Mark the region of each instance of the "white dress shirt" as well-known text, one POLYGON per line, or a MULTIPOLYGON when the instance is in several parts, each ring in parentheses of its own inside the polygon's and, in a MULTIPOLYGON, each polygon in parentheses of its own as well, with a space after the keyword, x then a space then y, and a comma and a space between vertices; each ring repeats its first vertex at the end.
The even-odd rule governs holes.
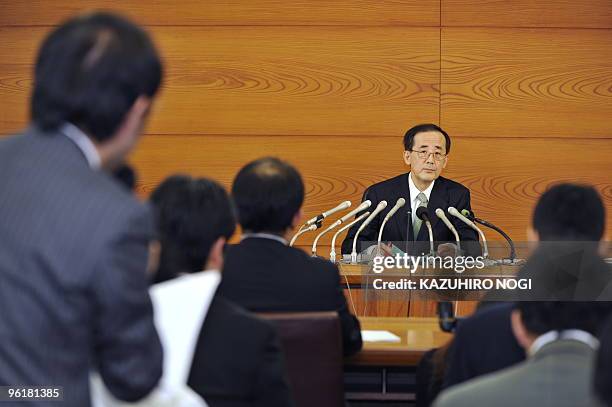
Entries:
POLYGON ((420 203, 417 197, 420 193, 424 193, 429 203, 431 193, 435 182, 434 179, 429 186, 423 191, 419 190, 413 181, 412 177, 412 173, 410 171, 409 176, 409 184, 411 212, 412 217, 411 221, 413 225, 416 218, 416 210, 420 203))

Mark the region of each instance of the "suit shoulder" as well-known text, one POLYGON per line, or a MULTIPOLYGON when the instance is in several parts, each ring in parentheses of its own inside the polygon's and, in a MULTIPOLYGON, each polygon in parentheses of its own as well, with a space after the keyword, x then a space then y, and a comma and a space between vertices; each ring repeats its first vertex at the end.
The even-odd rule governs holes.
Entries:
POLYGON ((218 320, 220 325, 225 326, 230 326, 239 333, 249 332, 249 335, 253 338, 259 337, 259 339, 268 337, 274 334, 274 329, 272 324, 262 319, 220 294, 216 294, 211 305, 209 313, 213 320, 218 320))
POLYGON ((436 181, 436 182, 440 182, 444 184, 447 189, 450 190, 458 192, 469 192, 468 188, 462 184, 456 181, 447 178, 441 177, 439 177, 436 181))
POLYGON ((292 248, 287 248, 292 250, 295 258, 307 268, 314 270, 322 270, 328 272, 337 272, 337 267, 333 263, 328 260, 322 258, 316 257, 312 257, 307 254, 303 251, 299 249, 290 247, 292 248))
POLYGON ((407 182, 407 173, 398 175, 392 178, 387 179, 371 185, 367 189, 368 191, 372 191, 376 192, 389 190, 390 189, 396 189, 398 185, 404 182, 407 182))
POLYGON ((525 373, 524 364, 520 364, 495 372, 469 380, 457 386, 452 387, 442 392, 434 404, 435 407, 495 405, 497 400, 506 400, 515 392, 517 388, 521 388, 520 383, 524 382, 525 373))

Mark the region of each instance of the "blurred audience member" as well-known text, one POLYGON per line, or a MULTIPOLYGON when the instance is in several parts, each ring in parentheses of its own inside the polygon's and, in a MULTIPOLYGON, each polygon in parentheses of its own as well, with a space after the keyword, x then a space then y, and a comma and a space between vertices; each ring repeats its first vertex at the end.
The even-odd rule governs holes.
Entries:
POLYGON ((528 360, 503 370, 467 382, 442 392, 434 404, 436 407, 487 406, 539 406, 572 407, 586 405, 593 400, 592 383, 594 355, 598 345, 597 335, 602 323, 612 310, 612 302, 517 302, 511 317, 513 331, 517 340, 529 355, 528 360))
POLYGON ((284 407, 293 405, 284 372, 284 366, 278 337, 272 326, 252 315, 215 292, 223 265, 223 250, 226 242, 234 232, 236 223, 230 199, 223 188, 212 180, 191 178, 187 176, 172 176, 165 181, 152 193, 151 200, 156 213, 161 248, 157 280, 161 282, 152 287, 151 291, 160 333, 166 354, 165 369, 175 369, 163 374, 178 375, 212 407, 223 406, 284 407))
POLYGON ((121 400, 134 401, 145 397, 158 382, 162 372, 162 349, 155 328, 145 272, 148 244, 153 229, 150 212, 108 174, 122 164, 139 139, 162 78, 162 65, 156 49, 145 32, 127 20, 111 14, 93 13, 70 19, 53 30, 42 43, 35 65, 31 110, 32 123, 23 135, 0 140, 0 245, 2 252, 0 260, 0 383, 7 385, 62 386, 64 390, 62 406, 90 406, 89 372, 97 370, 111 393, 121 400))
MULTIPOLYGON (((607 294, 603 290, 610 277, 610 269, 596 253, 596 249, 603 236, 605 221, 605 212, 602 200, 592 187, 572 184, 560 184, 552 187, 541 196, 536 205, 528 235, 537 247, 518 276, 534 279, 533 284, 538 289, 528 295, 566 299, 578 291, 581 299, 595 299, 607 294), (556 275, 562 276, 572 272, 571 266, 587 277, 582 285, 577 284, 578 279, 567 280, 564 286, 556 288, 548 281, 556 275), (563 257, 564 249, 566 262, 557 260, 563 257), (536 276, 541 272, 545 278, 536 276), (550 293, 544 289, 551 287, 550 293)), ((504 368, 524 360, 525 354, 512 333, 510 317, 513 305, 509 303, 480 308, 475 314, 459 323, 448 353, 443 389, 504 368)), ((487 299, 496 299, 494 294, 487 299)))
POLYGON ((341 286, 338 268, 329 261, 311 257, 302 251, 287 245, 289 234, 300 222, 304 197, 304 185, 300 175, 294 167, 276 158, 262 158, 248 164, 240 170, 233 182, 232 194, 237 207, 239 221, 244 232, 240 244, 228 247, 223 279, 219 291, 228 298, 254 312, 297 312, 337 310, 342 325, 344 353, 349 355, 361 350, 362 342, 359 321, 349 312, 341 286))

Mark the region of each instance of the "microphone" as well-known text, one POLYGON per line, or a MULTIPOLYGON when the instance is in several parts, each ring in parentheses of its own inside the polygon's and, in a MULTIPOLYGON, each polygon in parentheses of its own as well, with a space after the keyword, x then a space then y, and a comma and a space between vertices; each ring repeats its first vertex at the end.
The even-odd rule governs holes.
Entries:
MULTIPOLYGON (((311 253, 313 257, 316 256, 316 248, 319 238, 323 235, 341 224, 347 220, 351 218, 357 213, 364 209, 368 208, 371 204, 371 201, 367 200, 362 202, 359 206, 352 211, 345 215, 341 218, 337 220, 331 225, 320 233, 315 239, 312 246, 311 253)), ((348 202, 350 205, 350 201, 346 201, 344 204, 348 202)))
POLYGON ((351 222, 341 228, 333 235, 331 243, 330 260, 330 261, 334 262, 336 261, 335 242, 338 235, 355 224, 362 220, 369 215, 370 215, 370 211, 366 211, 351 222))
POLYGON ((463 209, 461 212, 465 217, 478 223, 483 225, 496 231, 503 236, 508 243, 510 247, 510 251, 509 258, 512 262, 516 257, 516 251, 515 246, 512 240, 502 229, 495 225, 485 220, 475 217, 468 209, 463 209))
POLYGON ((365 200, 357 207, 339 219, 340 223, 344 223, 345 222, 356 215, 358 213, 363 210, 368 209, 371 205, 372 204, 370 200, 365 200))
POLYGON ((363 223, 362 223, 354 237, 353 241, 351 257, 351 263, 355 263, 357 258, 356 245, 357 239, 362 230, 387 206, 387 202, 384 200, 379 202, 379 203, 375 209, 363 223))
POLYGON ((416 213, 417 217, 421 219, 426 225, 428 229, 428 233, 430 242, 430 255, 435 255, 433 237, 433 232, 428 212, 426 207, 424 206, 420 206, 419 208, 418 206, 416 213))
POLYGON ((316 230, 317 229, 321 227, 322 223, 320 221, 316 223, 311 225, 306 228, 305 229, 303 224, 298 231, 292 238, 289 245, 291 247, 293 246, 298 237, 307 232, 316 230))
POLYGON ((460 213, 457 209, 453 207, 448 207, 448 213, 456 217, 463 222, 478 232, 483 242, 483 256, 485 259, 488 258, 488 247, 485 235, 484 234, 481 229, 476 226, 473 222, 460 213))
POLYGON ((326 211, 321 214, 314 217, 305 222, 305 226, 309 226, 316 223, 333 214, 339 211, 349 208, 351 205, 351 201, 345 201, 333 208, 326 211))
POLYGON ((378 249, 380 252, 380 248, 381 240, 384 228, 388 220, 401 208, 405 205, 406 201, 405 199, 400 197, 396 202, 395 206, 388 212, 384 219, 380 228, 377 243, 378 249))
POLYGON ((436 208, 435 213, 451 231, 455 237, 456 242, 459 250, 461 249, 460 246, 460 240, 459 235, 457 231, 453 225, 447 217, 444 212, 441 208, 436 208))

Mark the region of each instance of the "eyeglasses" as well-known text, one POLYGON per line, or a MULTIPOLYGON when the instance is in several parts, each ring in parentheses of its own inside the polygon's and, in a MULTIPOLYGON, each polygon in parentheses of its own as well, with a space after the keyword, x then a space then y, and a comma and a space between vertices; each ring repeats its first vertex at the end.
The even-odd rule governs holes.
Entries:
POLYGON ((428 158, 430 154, 433 154, 434 158, 434 160, 438 161, 442 161, 445 157, 446 159, 446 154, 443 154, 439 152, 430 152, 426 150, 419 151, 415 150, 410 150, 408 151, 416 153, 419 159, 424 159, 428 158))

